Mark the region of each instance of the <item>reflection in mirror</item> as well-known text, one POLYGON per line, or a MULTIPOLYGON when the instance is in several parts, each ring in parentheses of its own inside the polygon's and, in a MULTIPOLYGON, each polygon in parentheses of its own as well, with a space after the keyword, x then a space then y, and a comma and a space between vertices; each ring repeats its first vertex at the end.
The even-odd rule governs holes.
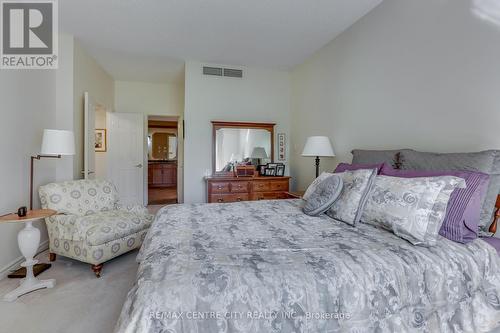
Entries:
POLYGON ((171 133, 166 129, 160 129, 150 128, 148 135, 148 156, 149 160, 177 160, 177 138, 175 133, 171 133))
POLYGON ((215 172, 231 171, 234 164, 244 162, 255 165, 264 164, 270 162, 271 151, 272 135, 270 131, 264 129, 246 128, 217 128, 215 136, 215 172))

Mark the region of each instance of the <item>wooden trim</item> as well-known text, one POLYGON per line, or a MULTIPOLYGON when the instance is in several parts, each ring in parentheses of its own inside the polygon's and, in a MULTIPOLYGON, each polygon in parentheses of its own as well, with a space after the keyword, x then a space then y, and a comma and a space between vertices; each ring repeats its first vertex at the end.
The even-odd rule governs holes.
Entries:
POLYGON ((269 131, 271 135, 271 163, 274 163, 274 148, 275 144, 274 129, 276 123, 269 123, 247 122, 238 122, 216 121, 211 121, 213 130, 212 133, 212 174, 219 174, 216 170, 216 163, 215 159, 216 151, 216 130, 223 128, 240 128, 263 129, 269 131))
POLYGON ((500 194, 498 197, 497 195, 497 199, 495 207, 495 213, 493 221, 489 228, 489 232, 491 232, 494 234, 496 233, 497 229, 497 224, 500 218, 500 194))

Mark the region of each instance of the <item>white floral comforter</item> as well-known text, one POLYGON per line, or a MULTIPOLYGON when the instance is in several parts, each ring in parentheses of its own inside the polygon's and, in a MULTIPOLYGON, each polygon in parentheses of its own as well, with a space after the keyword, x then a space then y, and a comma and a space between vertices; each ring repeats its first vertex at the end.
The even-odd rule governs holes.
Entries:
POLYGON ((136 283, 129 293, 116 327, 117 332, 138 333, 142 332, 197 333, 226 332, 250 333, 281 332, 486 332, 500 326, 500 258, 494 249, 481 240, 464 245, 441 238, 436 246, 428 248, 415 246, 387 231, 361 223, 355 228, 325 216, 311 217, 302 213, 299 200, 281 200, 219 204, 177 205, 162 209, 149 231, 138 258, 140 262, 136 283))

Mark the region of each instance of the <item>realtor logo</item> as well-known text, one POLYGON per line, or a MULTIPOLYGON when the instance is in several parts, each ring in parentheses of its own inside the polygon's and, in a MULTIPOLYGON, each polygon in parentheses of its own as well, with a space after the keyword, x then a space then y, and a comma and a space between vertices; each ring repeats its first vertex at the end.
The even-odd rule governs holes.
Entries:
POLYGON ((58 65, 57 57, 58 45, 58 31, 57 0, 30 1, 22 0, 0 0, 0 9, 1 29, 0 36, 1 40, 0 44, 0 69, 56 69, 58 65))

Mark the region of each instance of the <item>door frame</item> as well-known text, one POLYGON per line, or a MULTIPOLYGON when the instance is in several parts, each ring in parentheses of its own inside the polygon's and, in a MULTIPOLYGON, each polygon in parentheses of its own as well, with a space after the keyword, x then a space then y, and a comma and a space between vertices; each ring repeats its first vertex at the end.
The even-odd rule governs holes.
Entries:
POLYGON ((145 205, 149 205, 148 180, 148 171, 149 167, 148 148, 147 146, 148 142, 148 136, 149 118, 163 118, 163 121, 177 121, 177 203, 184 203, 183 192, 183 185, 184 145, 183 117, 178 115, 164 115, 146 114, 144 124, 145 124, 144 137, 144 165, 146 166, 144 169, 144 191, 145 205))

